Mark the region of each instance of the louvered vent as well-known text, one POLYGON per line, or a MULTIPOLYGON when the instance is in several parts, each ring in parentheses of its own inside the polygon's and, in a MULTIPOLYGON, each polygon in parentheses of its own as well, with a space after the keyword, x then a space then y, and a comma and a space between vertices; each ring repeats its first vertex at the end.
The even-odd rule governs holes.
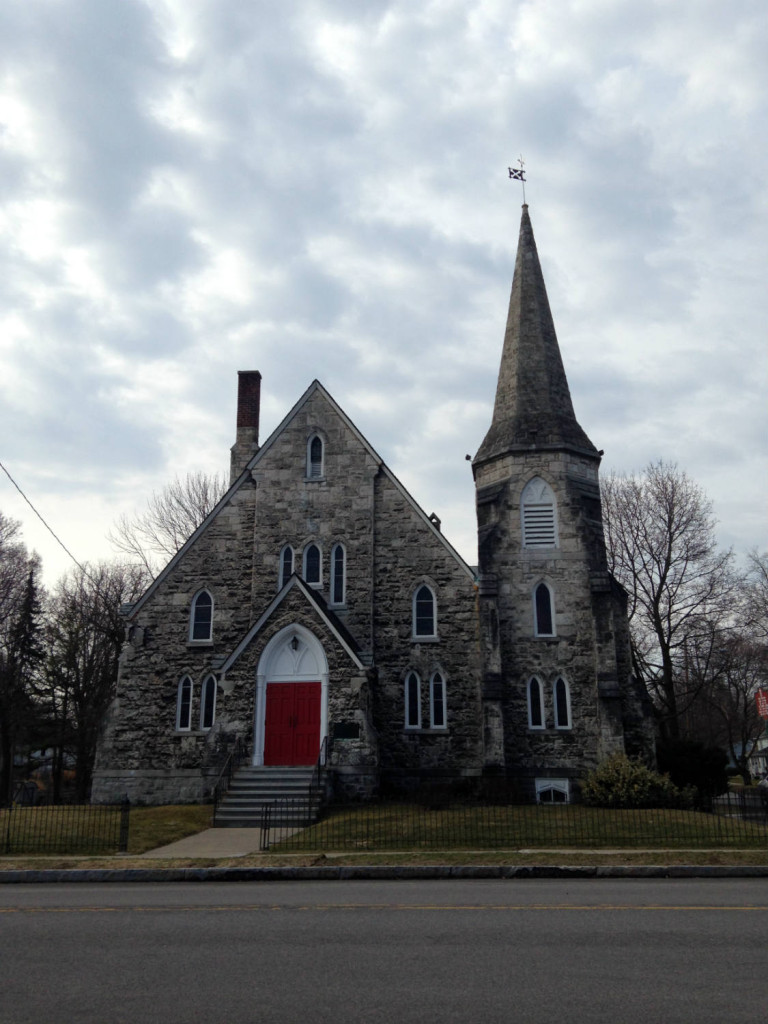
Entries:
POLYGON ((557 546, 556 516, 556 504, 555 495, 548 483, 539 477, 534 477, 524 488, 521 497, 523 546, 527 548, 551 548, 557 546))
POLYGON ((555 547, 555 519, 554 508, 552 504, 527 504, 523 510, 524 546, 529 547, 555 547))

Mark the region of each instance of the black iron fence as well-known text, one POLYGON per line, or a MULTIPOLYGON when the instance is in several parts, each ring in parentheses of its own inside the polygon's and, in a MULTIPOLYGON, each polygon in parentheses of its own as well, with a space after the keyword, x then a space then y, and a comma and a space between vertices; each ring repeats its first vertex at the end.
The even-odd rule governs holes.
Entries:
POLYGON ((326 807, 320 818, 308 799, 276 801, 263 810, 261 848, 285 851, 364 851, 432 849, 620 848, 624 849, 768 847, 768 809, 758 796, 754 801, 732 793, 715 799, 707 810, 685 808, 635 809, 590 808, 583 805, 523 805, 461 804, 433 807, 412 803, 387 802, 326 807))
POLYGON ((0 809, 0 851, 3 855, 20 854, 112 854, 116 852, 127 852, 129 828, 130 803, 126 800, 119 804, 106 805, 86 804, 72 804, 28 806, 13 805, 0 809))

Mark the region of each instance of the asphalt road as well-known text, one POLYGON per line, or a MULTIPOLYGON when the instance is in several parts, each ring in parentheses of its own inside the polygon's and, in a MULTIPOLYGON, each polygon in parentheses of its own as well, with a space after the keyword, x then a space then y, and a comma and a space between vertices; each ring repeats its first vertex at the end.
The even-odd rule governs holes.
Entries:
POLYGON ((764 1023, 768 1014, 768 879, 724 880, 560 880, 52 885, 0 885, 0 1021, 4 1024, 47 1021, 110 1024, 213 1022, 259 1024, 333 1022, 563 1022, 764 1023))

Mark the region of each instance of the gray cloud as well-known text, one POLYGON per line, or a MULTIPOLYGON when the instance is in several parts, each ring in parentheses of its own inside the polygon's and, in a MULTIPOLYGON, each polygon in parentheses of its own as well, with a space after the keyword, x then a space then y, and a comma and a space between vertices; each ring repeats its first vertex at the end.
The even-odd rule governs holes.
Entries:
MULTIPOLYGON (((80 0, 41 5, 12 0, 0 12, 0 182, 5 200, 0 225, 0 431, 4 458, 48 509, 55 509, 81 558, 98 556, 111 519, 180 471, 225 468, 233 434, 236 369, 262 369, 265 437, 314 377, 319 377, 424 505, 442 515, 447 533, 473 561, 472 491, 464 456, 482 440, 492 408, 522 197, 504 170, 523 151, 529 170, 527 195, 578 416, 612 468, 637 468, 659 456, 677 459, 714 498, 726 539, 741 550, 764 542, 765 475, 764 440, 766 207, 764 186, 768 11, 754 1, 584 4, 547 0, 419 7, 401 0, 240 4, 230 0, 80 0)), ((0 506, 36 530, 12 493, 1 492, 0 506)), ((64 565, 41 538, 51 574, 64 565)))

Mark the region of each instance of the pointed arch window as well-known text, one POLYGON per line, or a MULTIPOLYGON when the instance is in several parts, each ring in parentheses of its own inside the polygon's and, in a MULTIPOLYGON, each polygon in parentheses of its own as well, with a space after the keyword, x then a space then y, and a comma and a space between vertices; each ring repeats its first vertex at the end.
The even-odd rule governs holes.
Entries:
POLYGON ((191 727, 192 692, 193 688, 190 676, 183 676, 178 685, 177 696, 176 731, 189 731, 191 727))
POLYGON ((572 728, 571 715, 571 708, 569 687, 567 683, 562 677, 558 677, 555 682, 553 690, 555 726, 557 729, 566 730, 572 728))
POLYGON ((406 677, 404 687, 405 721, 405 729, 421 729, 421 681, 419 676, 414 672, 410 672, 406 677))
POLYGON ((533 677, 529 680, 527 689, 528 707, 528 724, 530 729, 545 729, 544 699, 543 688, 541 681, 537 677, 533 677))
POLYGON ((425 584, 415 590, 413 598, 413 637, 418 638, 435 638, 437 634, 437 604, 434 592, 425 584))
POLYGON ((314 543, 309 545, 304 549, 303 562, 303 576, 306 582, 312 586, 320 587, 322 583, 322 561, 320 547, 314 543))
POLYGON ((282 588, 288 581, 294 570, 294 555, 293 548, 289 545, 287 545, 281 550, 280 557, 279 588, 282 588))
POLYGON ((217 688, 216 680, 213 675, 209 675, 204 681, 201 693, 200 712, 200 729, 206 731, 211 729, 213 725, 215 717, 216 694, 217 688))
POLYGON ((323 440, 319 435, 315 434, 309 439, 307 447, 307 477, 310 479, 321 479, 324 475, 324 444, 323 440))
POLYGON ((430 727, 433 729, 445 729, 447 724, 446 711, 446 691, 444 678, 441 672, 437 671, 432 675, 430 682, 430 727))
POLYGON ((212 638, 213 608, 213 598, 207 590, 203 590, 194 597, 192 604, 190 618, 190 641, 210 642, 212 638))
POLYGON ((338 543, 332 548, 331 555, 331 604, 336 605, 343 605, 345 601, 346 577, 346 563, 345 550, 342 544, 338 543))
POLYGON ((534 591, 534 636, 555 636, 555 627, 554 604, 552 591, 548 584, 541 582, 536 587, 534 591))
POLYGON ((547 482, 537 476, 526 484, 521 496, 521 504, 523 548, 549 548, 557 546, 556 514, 556 504, 554 492, 547 482))

